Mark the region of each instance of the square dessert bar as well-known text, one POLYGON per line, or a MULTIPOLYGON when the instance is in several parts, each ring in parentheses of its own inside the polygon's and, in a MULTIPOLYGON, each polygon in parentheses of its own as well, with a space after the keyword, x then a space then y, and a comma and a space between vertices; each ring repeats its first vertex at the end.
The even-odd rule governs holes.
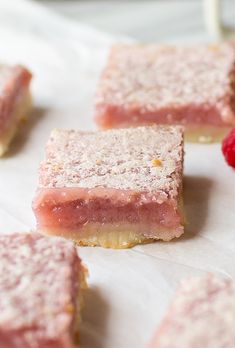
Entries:
POLYGON ((25 119, 31 108, 31 97, 29 89, 31 78, 31 74, 28 70, 21 66, 12 66, 0 65, 0 156, 4 154, 8 148, 10 143, 14 136, 17 130, 20 121, 25 119))
POLYGON ((183 133, 181 128, 171 126, 163 127, 153 126, 121 129, 93 132, 83 132, 71 130, 54 130, 47 145, 46 158, 41 165, 39 175, 39 186, 33 207, 37 220, 38 230, 43 233, 71 238, 79 244, 91 246, 100 245, 104 247, 123 248, 151 240, 160 239, 168 241, 175 237, 179 237, 183 232, 183 219, 181 209, 182 176, 183 164, 183 133))
POLYGON ((103 128, 121 127, 152 124, 183 124, 186 128, 186 140, 208 142, 217 140, 235 124, 235 43, 223 43, 216 45, 174 46, 152 45, 115 45, 112 49, 106 66, 97 87, 95 119, 98 125, 103 128))
POLYGON ((149 348, 177 348, 181 347, 186 348, 234 348, 235 336, 235 332, 234 328, 235 322, 235 282, 230 279, 221 279, 213 275, 209 275, 201 278, 193 278, 183 283, 165 318, 159 328, 149 348))
POLYGON ((85 284, 85 272, 73 244, 65 239, 55 238, 48 238, 35 234, 15 234, 0 236, 0 318, 0 348, 75 348, 74 335, 77 330, 78 318, 80 311, 81 291, 85 284))

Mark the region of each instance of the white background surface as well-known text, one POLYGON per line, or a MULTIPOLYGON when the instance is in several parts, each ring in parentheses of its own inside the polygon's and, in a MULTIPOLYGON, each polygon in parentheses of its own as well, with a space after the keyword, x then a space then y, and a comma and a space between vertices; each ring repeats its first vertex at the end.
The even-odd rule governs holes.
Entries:
MULTIPOLYGON (((96 129, 92 119, 93 110, 92 105, 97 78, 104 63, 108 47, 116 38, 110 34, 132 35, 136 39, 178 41, 206 41, 210 39, 203 30, 203 23, 198 2, 194 1, 175 1, 176 5, 169 6, 170 1, 160 2, 107 2, 99 1, 101 10, 97 10, 96 3, 68 1, 45 2, 49 7, 65 14, 68 19, 64 19, 36 5, 32 6, 25 1, 17 0, 6 1, 0 0, 0 59, 11 63, 20 62, 30 67, 34 74, 33 89, 35 105, 30 122, 20 131, 7 156, 0 161, 0 234, 34 229, 35 223, 31 208, 31 202, 36 188, 38 163, 43 157, 44 145, 52 128, 56 127, 96 129), (104 34, 79 23, 78 18, 85 23, 95 24, 99 29, 106 29, 110 33, 104 34), (77 22, 69 21, 69 17, 75 18, 77 22)), ((178 284, 185 277, 204 273, 209 271, 230 277, 235 277, 235 172, 225 164, 220 151, 220 145, 187 145, 185 163, 185 206, 188 223, 184 237, 176 241, 165 243, 161 242, 137 247, 129 250, 107 250, 100 248, 81 248, 80 253, 88 267, 90 275, 81 336, 82 348, 144 348, 152 336, 154 330, 161 319, 178 284)))
MULTIPOLYGON (((75 20, 86 23, 113 34, 121 34, 130 36, 142 41, 187 41, 197 40, 204 41, 211 38, 205 33, 204 13, 205 2, 212 3, 214 0, 133 0, 129 1, 119 0, 48 0, 41 0, 45 5, 66 16, 75 20)), ((226 27, 235 29, 234 19, 235 17, 235 7, 234 0, 220 0, 222 9, 222 16, 223 22, 226 27)))

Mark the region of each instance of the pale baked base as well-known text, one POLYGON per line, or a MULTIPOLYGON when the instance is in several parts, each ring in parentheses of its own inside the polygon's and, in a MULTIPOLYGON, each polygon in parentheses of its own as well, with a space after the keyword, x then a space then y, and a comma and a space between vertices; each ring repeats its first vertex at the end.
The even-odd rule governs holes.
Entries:
POLYGON ((82 310, 84 305, 84 301, 83 297, 84 291, 88 288, 87 283, 87 276, 88 272, 86 268, 83 266, 82 265, 82 269, 79 274, 79 286, 77 299, 76 304, 76 309, 74 327, 74 332, 73 334, 75 343, 79 343, 80 325, 81 325, 82 317, 82 310))
POLYGON ((25 121, 32 107, 32 98, 29 90, 27 90, 21 97, 15 108, 13 112, 11 125, 8 130, 1 135, 0 136, 0 157, 4 155, 4 153, 8 150, 9 146, 17 131, 19 126, 19 123, 25 121))
POLYGON ((186 142, 195 143, 212 143, 221 142, 223 138, 227 135, 232 128, 232 126, 228 127, 228 126, 219 127, 211 126, 202 126, 199 128, 186 128, 185 131, 185 140, 186 142))
POLYGON ((171 239, 180 237, 183 234, 184 230, 183 226, 179 226, 178 230, 158 226, 154 227, 151 227, 151 231, 145 234, 140 231, 146 230, 146 225, 138 224, 119 224, 117 225, 109 223, 105 224, 97 223, 88 223, 83 227, 76 231, 76 230, 72 232, 68 230, 54 229, 40 229, 39 233, 52 236, 58 236, 71 239, 77 244, 81 246, 101 246, 107 248, 112 248, 117 249, 134 247, 134 245, 152 242, 156 240, 170 241, 171 239))

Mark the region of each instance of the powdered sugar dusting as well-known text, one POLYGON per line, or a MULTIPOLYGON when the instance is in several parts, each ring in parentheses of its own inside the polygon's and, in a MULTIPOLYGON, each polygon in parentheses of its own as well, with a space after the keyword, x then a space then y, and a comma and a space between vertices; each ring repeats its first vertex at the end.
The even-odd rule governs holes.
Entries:
MULTIPOLYGON (((41 342, 58 339, 63 335, 67 333, 69 337, 73 319, 73 315, 71 309, 75 304, 78 288, 78 273, 80 265, 80 261, 75 248, 72 243, 59 238, 46 238, 42 236, 34 234, 14 234, 16 235, 0 236, 0 310, 1 314, 0 319, 0 333, 9 332, 13 335, 25 336, 22 346, 39 347, 37 339, 41 342)), ((64 344, 63 347, 71 347, 64 344)))
POLYGON ((53 130, 47 146, 47 153, 46 160, 41 164, 40 171, 40 188, 52 188, 73 187, 90 188, 101 187, 117 189, 144 191, 147 192, 163 191, 173 196, 177 195, 182 182, 183 148, 183 131, 181 127, 175 127, 171 126, 161 127, 154 126, 152 127, 142 127, 103 131, 93 132, 86 132, 59 130, 53 130), (154 165, 154 160, 159 159, 161 163, 159 166, 154 165))
MULTIPOLYGON (((215 108, 225 122, 235 122, 234 101, 235 97, 234 93, 235 65, 235 48, 233 43, 224 43, 219 45, 173 46, 147 45, 117 45, 113 47, 108 64, 99 82, 96 99, 96 106, 99 111, 108 107, 118 107, 122 108, 123 112, 132 112, 136 111, 144 116, 149 113, 152 113, 165 108, 175 110, 185 107, 202 106, 206 111, 211 108, 215 108)), ((165 116, 172 119, 171 113, 165 116)), ((195 113, 195 122, 198 116, 195 113)), ((172 121, 174 121, 174 115, 172 121)))
POLYGON ((7 65, 0 65, 0 97, 1 97, 7 94, 6 88, 7 86, 6 82, 13 77, 14 77, 15 73, 15 68, 7 65))
POLYGON ((211 275, 201 278, 194 278, 188 281, 184 282, 172 306, 159 331, 151 347, 164 348, 176 348, 180 347, 189 348, 195 347, 212 348, 234 348, 235 336, 234 326, 235 320, 235 281, 228 279, 221 279, 211 275))

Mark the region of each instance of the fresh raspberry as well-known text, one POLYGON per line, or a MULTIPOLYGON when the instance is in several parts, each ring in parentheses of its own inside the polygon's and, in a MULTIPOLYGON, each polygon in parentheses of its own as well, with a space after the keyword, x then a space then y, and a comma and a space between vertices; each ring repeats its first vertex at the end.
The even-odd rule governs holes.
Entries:
POLYGON ((224 139, 222 143, 222 151, 224 156, 227 163, 234 168, 235 168, 235 127, 224 139))

